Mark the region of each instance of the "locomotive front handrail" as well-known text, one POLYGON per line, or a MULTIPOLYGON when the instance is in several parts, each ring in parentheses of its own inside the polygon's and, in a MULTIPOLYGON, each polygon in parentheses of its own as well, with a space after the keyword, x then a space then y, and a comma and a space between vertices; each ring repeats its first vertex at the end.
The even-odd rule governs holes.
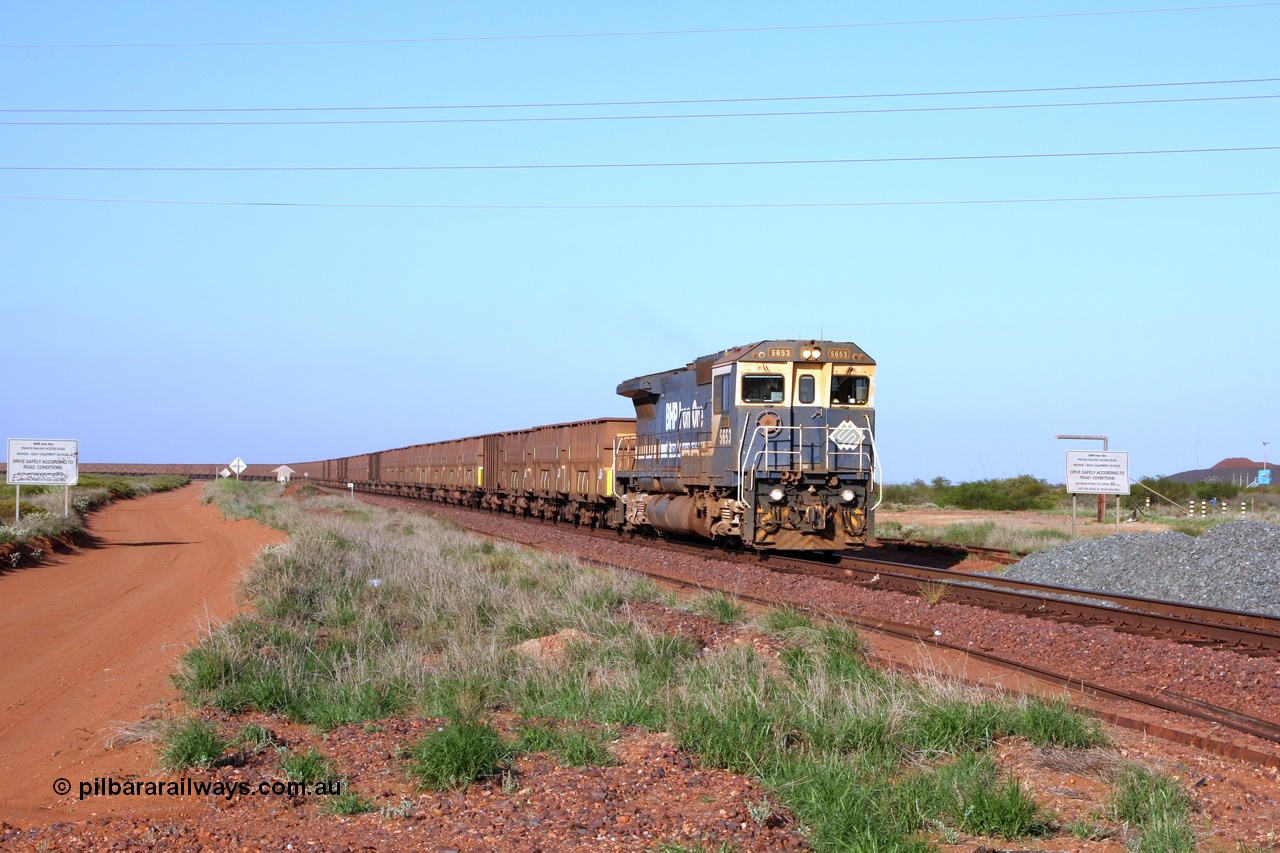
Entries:
MULTIPOLYGON (((863 439, 855 449, 832 451, 829 447, 832 431, 839 428, 828 425, 816 426, 795 425, 791 426, 756 424, 752 430, 744 430, 739 446, 738 483, 738 500, 743 501, 744 489, 753 488, 758 473, 804 470, 806 465, 812 470, 827 472, 841 471, 840 462, 845 461, 853 472, 865 472, 882 483, 875 461, 878 455, 869 418, 864 416, 863 439), (807 462, 802 457, 805 452, 821 448, 820 457, 807 462), (819 441, 805 444, 806 431, 818 433, 819 441), (779 465, 779 457, 784 459, 779 465)), ((882 484, 880 489, 882 501, 883 489, 882 484)))

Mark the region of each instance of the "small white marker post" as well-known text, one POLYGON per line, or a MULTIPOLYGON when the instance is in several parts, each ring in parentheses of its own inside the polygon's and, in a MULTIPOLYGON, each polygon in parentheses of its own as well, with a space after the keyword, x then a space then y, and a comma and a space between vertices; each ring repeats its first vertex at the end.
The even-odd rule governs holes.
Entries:
POLYGON ((349 482, 347 485, 350 491, 351 497, 354 501, 354 483, 349 482))

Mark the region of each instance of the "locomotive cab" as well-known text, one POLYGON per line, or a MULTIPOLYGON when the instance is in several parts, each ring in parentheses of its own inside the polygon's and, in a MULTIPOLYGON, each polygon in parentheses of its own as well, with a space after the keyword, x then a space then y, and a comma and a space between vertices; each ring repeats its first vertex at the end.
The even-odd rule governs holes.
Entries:
POLYGON ((737 539, 756 549, 829 550, 860 545, 873 538, 875 463, 874 434, 874 361, 854 344, 811 341, 765 341, 705 357, 681 369, 630 380, 618 386, 618 393, 633 400, 637 417, 636 436, 623 438, 618 446, 619 524, 625 527, 649 526, 668 532, 737 539))

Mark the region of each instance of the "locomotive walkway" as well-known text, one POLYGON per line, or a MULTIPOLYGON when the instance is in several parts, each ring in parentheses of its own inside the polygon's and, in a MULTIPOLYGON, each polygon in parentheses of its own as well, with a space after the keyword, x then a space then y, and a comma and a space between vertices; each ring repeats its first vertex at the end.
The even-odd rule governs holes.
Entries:
POLYGON ((215 507, 200 504, 201 485, 113 504, 93 514, 88 530, 100 545, 74 553, 53 555, 40 565, 0 574, 0 781, 0 821, 22 826, 110 811, 108 798, 74 803, 77 783, 97 777, 149 776, 155 769, 154 750, 137 743, 108 751, 105 744, 118 729, 159 711, 162 704, 177 697, 169 679, 176 659, 207 625, 234 613, 234 590, 262 547, 283 540, 283 535, 251 521, 224 521, 215 507), (71 797, 55 795, 53 785, 60 777, 73 783, 71 797))

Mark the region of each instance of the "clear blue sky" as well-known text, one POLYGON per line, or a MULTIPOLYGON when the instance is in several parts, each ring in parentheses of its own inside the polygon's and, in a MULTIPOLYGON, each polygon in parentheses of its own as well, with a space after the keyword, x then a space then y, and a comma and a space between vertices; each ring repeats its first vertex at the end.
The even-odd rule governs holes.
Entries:
POLYGON ((79 438, 84 462, 304 461, 544 423, 631 413, 616 384, 733 345, 776 336, 853 340, 878 360, 879 449, 888 482, 944 476, 957 481, 1028 473, 1061 483, 1064 450, 1098 446, 1054 441, 1055 433, 1107 434, 1139 476, 1208 466, 1230 455, 1280 460, 1280 396, 1276 392, 1280 194, 1280 150, 1202 151, 1280 146, 1280 82, 1223 82, 1280 78, 1280 2, 1175 7, 1124 0, 867 3, 659 3, 5 3, 0 11, 0 274, 8 368, 0 422, 9 437, 79 438))

